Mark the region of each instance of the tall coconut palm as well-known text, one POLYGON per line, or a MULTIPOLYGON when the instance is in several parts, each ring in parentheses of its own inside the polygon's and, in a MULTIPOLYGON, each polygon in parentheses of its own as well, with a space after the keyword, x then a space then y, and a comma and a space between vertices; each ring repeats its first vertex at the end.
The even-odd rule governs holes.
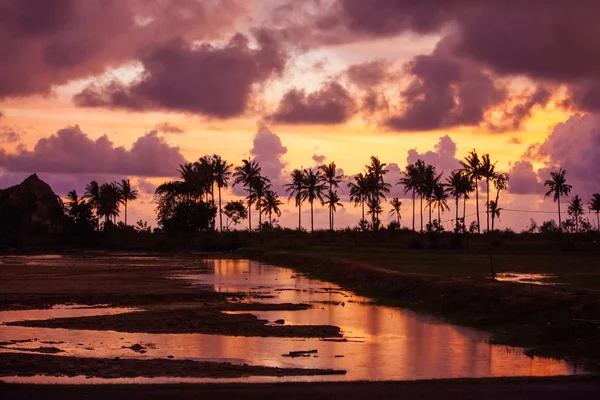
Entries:
POLYGON ((340 201, 340 199, 336 191, 330 190, 324 196, 323 205, 328 207, 331 211, 331 222, 330 229, 333 233, 334 229, 334 215, 337 210, 337 207, 343 207, 343 205, 340 201))
POLYGON ((124 222, 127 226, 127 210, 129 201, 134 201, 138 198, 138 194, 139 194, 138 190, 132 188, 131 184, 129 179, 119 181, 118 185, 120 196, 121 201, 125 208, 125 215, 124 222))
POLYGON ((282 216, 281 215, 281 211, 279 207, 283 204, 279 199, 277 193, 273 191, 268 190, 265 194, 260 201, 262 204, 262 212, 269 216, 269 224, 272 229, 273 227, 272 215, 274 214, 278 217, 282 216))
POLYGON ((441 226, 442 222, 441 221, 441 214, 446 210, 450 210, 447 202, 448 194, 444 186, 438 182, 434 185, 430 199, 428 201, 428 205, 431 211, 432 206, 434 206, 437 208, 438 216, 438 226, 441 226))
POLYGON ((562 231, 562 224, 560 204, 560 199, 562 195, 567 196, 571 193, 572 186, 566 183, 566 171, 561 168, 558 169, 560 170, 551 172, 551 179, 545 181, 544 186, 548 186, 549 189, 545 196, 553 195, 554 201, 558 203, 558 211, 559 231, 562 231))
POLYGON ((432 222, 432 207, 433 203, 432 200, 434 196, 434 192, 439 184, 440 179, 442 174, 437 175, 436 168, 432 165, 426 165, 424 172, 422 176, 421 187, 421 192, 424 197, 427 201, 427 205, 429 209, 429 224, 433 223, 432 222))
POLYGON ((326 190, 327 186, 318 172, 311 169, 304 169, 304 175, 302 191, 303 192, 302 197, 306 199, 310 203, 311 211, 311 232, 314 232, 314 200, 317 199, 323 202, 324 191, 326 190))
POLYGON ((350 200, 355 203, 355 207, 361 204, 362 210, 362 217, 361 222, 365 220, 365 202, 367 201, 369 194, 369 189, 367 177, 363 173, 359 173, 353 177, 354 181, 347 184, 350 189, 350 200))
POLYGON ((397 183, 404 186, 404 193, 412 192, 412 230, 415 231, 415 211, 416 195, 419 188, 419 172, 417 166, 414 164, 409 164, 402 173, 402 177, 397 183))
POLYGON ((589 210, 595 212, 597 217, 597 228, 600 233, 600 193, 596 193, 592 195, 592 198, 589 203, 589 210))
POLYGON ((66 197, 67 199, 67 203, 65 204, 69 210, 74 210, 80 203, 82 199, 79 198, 76 191, 74 190, 73 190, 69 192, 68 193, 66 197))
POLYGON ((501 208, 498 207, 499 203, 499 198, 501 190, 506 190, 508 186, 509 175, 504 173, 497 173, 494 177, 492 182, 496 191, 496 195, 495 200, 490 200, 487 206, 489 212, 491 216, 491 231, 494 231, 495 222, 495 218, 499 216, 501 208))
POLYGON ((215 176, 215 172, 214 168, 215 166, 213 156, 207 155, 200 158, 194 165, 196 170, 201 170, 205 172, 207 177, 207 183, 206 181, 207 191, 211 197, 211 202, 214 208, 215 205, 214 194, 214 186, 216 181, 215 176))
POLYGON ((251 209, 252 203, 249 201, 252 197, 252 186, 254 181, 260 176, 261 172, 261 168, 258 163, 254 160, 248 160, 244 159, 241 166, 236 167, 233 174, 234 180, 233 186, 241 183, 248 192, 248 209, 249 229, 250 233, 252 230, 251 213, 251 209))
POLYGON ((369 189, 369 199, 372 200, 368 203, 373 220, 373 229, 377 231, 380 221, 379 216, 382 212, 381 201, 386 199, 386 194, 390 192, 391 185, 385 182, 384 176, 387 174, 388 170, 385 169, 386 163, 382 163, 376 156, 370 156, 371 164, 366 165, 367 171, 367 185, 369 189))
MULTIPOLYGON (((331 162, 331 163, 319 166, 319 170, 321 174, 323 180, 329 187, 329 192, 332 192, 334 187, 338 189, 339 183, 343 180, 343 175, 338 175, 336 166, 335 162, 331 162)), ((330 230, 333 230, 333 210, 330 206, 329 211, 329 216, 330 230)))
POLYGON ((427 171, 427 166, 424 161, 418 159, 415 164, 417 180, 417 193, 420 198, 420 231, 423 232, 423 201, 426 195, 426 189, 425 178, 427 171))
POLYGON ((302 228, 301 217, 301 210, 302 204, 305 200, 303 188, 304 182, 304 174, 303 170, 299 169, 294 169, 291 174, 292 182, 284 185, 289 196, 288 201, 294 197, 296 207, 298 207, 298 228, 299 232, 302 228))
POLYGON ((481 178, 481 161, 475 149, 470 151, 468 155, 464 160, 460 162, 462 166, 462 170, 469 178, 474 185, 476 194, 476 203, 477 225, 478 235, 481 231, 480 226, 479 199, 478 194, 478 183, 481 178))
MULTIPOLYGON (((480 176, 485 179, 486 183, 486 204, 490 204, 490 183, 496 176, 495 167, 496 163, 492 163, 489 154, 482 155, 480 166, 480 176)), ((486 230, 489 231, 490 227, 490 216, 489 207, 486 207, 486 220, 487 218, 486 226, 486 230)))
POLYGON ((252 191, 248 200, 250 204, 256 203, 256 208, 259 213, 259 230, 262 230, 262 208, 264 199, 271 190, 272 186, 269 178, 259 175, 254 180, 252 183, 252 191))
POLYGON ((578 234, 579 230, 579 221, 584 212, 583 202, 579 195, 575 195, 569 203, 568 208, 568 213, 573 219, 575 223, 576 231, 578 234))
POLYGON ((109 183, 105 183, 100 186, 99 191, 100 196, 99 201, 97 212, 98 217, 105 217, 105 224, 111 220, 111 218, 116 218, 119 214, 119 206, 121 199, 119 190, 118 185, 114 182, 109 183))
POLYGON ((88 200, 93 209, 97 212, 99 204, 100 198, 100 187, 97 181, 93 180, 86 187, 84 195, 84 198, 88 200))
POLYGON ((212 157, 212 161, 211 165, 213 174, 213 182, 217 185, 218 191, 218 197, 219 219, 220 231, 223 232, 222 215, 222 195, 221 190, 228 187, 228 183, 232 173, 231 170, 233 164, 228 164, 227 161, 222 159, 220 155, 214 154, 212 157))
POLYGON ((398 200, 400 199, 396 197, 389 202, 392 207, 391 211, 390 209, 390 214, 395 215, 396 217, 397 227, 400 228, 401 211, 402 201, 398 200))
POLYGON ((456 204, 455 226, 457 230, 460 222, 459 217, 459 202, 460 198, 463 194, 463 187, 465 176, 460 170, 456 170, 451 172, 449 176, 446 178, 446 182, 445 186, 447 193, 454 197, 456 204))

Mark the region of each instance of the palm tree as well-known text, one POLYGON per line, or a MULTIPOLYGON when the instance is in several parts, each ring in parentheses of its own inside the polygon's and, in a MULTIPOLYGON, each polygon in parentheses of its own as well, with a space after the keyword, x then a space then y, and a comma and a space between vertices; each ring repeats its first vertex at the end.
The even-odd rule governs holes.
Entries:
POLYGON ((367 177, 363 173, 359 173, 353 177, 354 182, 349 182, 348 186, 350 189, 350 200, 354 202, 355 206, 361 205, 362 209, 362 217, 361 222, 365 220, 365 207, 364 207, 369 195, 369 190, 367 177))
POLYGON ((465 176, 460 170, 456 170, 451 172, 449 176, 446 179, 446 183, 445 185, 447 193, 454 197, 456 202, 455 226, 457 230, 459 226, 459 200, 463 192, 463 185, 465 180, 465 176))
POLYGON ((560 170, 551 172, 551 179, 547 180, 543 185, 549 187, 549 189, 545 196, 553 195, 554 201, 558 203, 558 211, 559 231, 562 231, 562 226, 560 204, 560 197, 564 195, 569 196, 572 186, 566 183, 566 176, 565 178, 566 171, 561 168, 558 169, 560 170))
POLYGON ((415 164, 417 180, 417 194, 419 194, 420 200, 420 231, 423 232, 423 200, 426 193, 425 183, 425 179, 427 168, 425 162, 421 160, 417 160, 415 164))
POLYGON ((125 217, 124 222, 127 226, 127 212, 128 202, 136 200, 138 197, 138 191, 132 188, 129 179, 119 181, 118 185, 120 196, 121 201, 124 205, 125 209, 125 217))
POLYGON ((119 214, 119 205, 121 201, 121 198, 118 185, 114 182, 109 183, 105 183, 100 186, 99 191, 100 194, 98 207, 97 212, 97 216, 105 218, 105 224, 112 218, 116 218, 119 214))
MULTIPOLYGON (((331 163, 319 166, 319 171, 321 172, 323 180, 329 185, 329 192, 333 191, 334 187, 339 188, 339 183, 343 180, 343 175, 337 175, 337 170, 335 162, 331 162, 331 163)), ((330 230, 333 230, 333 210, 330 206, 329 213, 330 230)))
POLYGON ((478 182, 481 178, 481 162, 477 153, 474 148, 465 159, 461 161, 462 169, 469 178, 475 187, 476 197, 477 228, 479 235, 480 231, 480 218, 479 209, 478 186, 478 182))
MULTIPOLYGON (((247 200, 252 198, 252 187, 253 183, 260 174, 261 172, 261 168, 256 161, 243 159, 242 161, 242 165, 235 168, 235 172, 233 173, 234 181, 233 186, 241 184, 247 189, 248 193, 247 200)), ((252 231, 251 214, 251 208, 252 204, 249 200, 248 207, 249 229, 250 233, 252 231)))
MULTIPOLYGON (((480 166, 480 176, 486 180, 486 204, 490 204, 490 181, 496 177, 495 168, 496 163, 492 163, 489 154, 484 154, 482 158, 480 166)), ((486 230, 489 231, 490 227, 490 218, 489 207, 486 207, 486 215, 487 221, 486 226, 486 230)))
POLYGON ((579 231, 579 221, 581 216, 584 213, 583 202, 579 195, 575 195, 569 203, 568 208, 568 213, 574 220, 577 234, 579 231))
POLYGON ((84 195, 84 198, 88 200, 93 209, 97 212, 99 204, 100 198, 100 187, 97 181, 93 180, 86 187, 84 195))
MULTIPOLYGON (((390 214, 394 215, 395 213, 397 222, 398 228, 400 228, 401 210, 402 202, 396 197, 389 202, 392 207, 391 211, 390 209, 390 214)), ((413 217, 413 221, 414 223, 414 219, 413 217)))
POLYGON ((270 190, 268 190, 260 201, 263 209, 262 211, 269 216, 269 224, 271 228, 273 228, 272 215, 273 213, 280 218, 281 214, 281 211, 279 207, 283 204, 279 199, 277 193, 270 190))
POLYGON ((254 180, 251 185, 252 187, 252 191, 248 198, 249 205, 250 204, 256 203, 256 208, 259 213, 259 231, 262 230, 262 207, 264 199, 271 190, 272 186, 269 178, 258 175, 254 180))
POLYGON ((597 226, 599 233, 600 231, 600 193, 596 193, 592 195, 592 198, 589 203, 589 210, 595 212, 597 217, 597 226))
POLYGON ((382 212, 381 201, 386 199, 385 194, 390 192, 391 184, 385 182, 384 177, 388 170, 385 169, 386 163, 381 163, 377 157, 371 155, 371 164, 366 165, 367 171, 367 183, 370 202, 368 202, 373 221, 373 230, 377 230, 380 222, 379 216, 382 212))
POLYGON ((500 191, 502 190, 506 190, 509 179, 509 175, 504 173, 495 174, 492 182, 496 190, 496 196, 495 200, 490 200, 487 206, 488 210, 491 215, 491 231, 494 231, 495 222, 495 218, 499 216, 502 209, 498 207, 500 191))
POLYGON ((201 170, 206 172, 208 178, 206 183, 207 187, 207 191, 211 196, 211 202, 214 208, 215 205, 214 196, 215 172, 214 168, 215 166, 214 161, 212 156, 208 155, 200 158, 194 165, 196 170, 201 170))
POLYGON ((67 200, 66 206, 67 206, 69 210, 73 210, 79 205, 81 200, 78 196, 76 190, 71 190, 73 191, 68 192, 67 197, 66 195, 68 202, 67 200))
POLYGON ((324 195, 323 205, 326 205, 331 211, 331 222, 330 229, 333 233, 334 229, 334 215, 337 210, 337 207, 343 207, 343 204, 341 204, 340 199, 336 191, 331 190, 324 195))
POLYGON ((228 182, 231 176, 231 168, 234 164, 229 164, 218 155, 214 154, 212 157, 212 161, 211 165, 213 174, 213 182, 216 183, 218 189, 219 205, 219 215, 220 231, 223 232, 222 215, 222 201, 221 188, 228 188, 228 182))
POLYGON ((434 192, 439 185, 439 181, 442 174, 436 175, 436 168, 432 165, 427 165, 422 176, 421 185, 421 194, 425 197, 427 201, 427 205, 429 209, 429 224, 433 223, 432 222, 432 207, 433 203, 432 200, 434 196, 434 192))
POLYGON ((286 191, 289 195, 288 201, 293 197, 295 200, 295 204, 298 209, 298 228, 299 232, 302 229, 301 224, 301 207, 304 200, 305 200, 303 188, 304 182, 304 172, 300 169, 294 169, 291 174, 292 182, 283 186, 286 187, 286 191))
POLYGON ((406 168, 402 173, 402 178, 396 183, 404 186, 404 193, 412 192, 412 230, 415 231, 415 212, 416 194, 419 187, 419 181, 418 170, 415 164, 409 164, 406 168))
POLYGON ((443 184, 436 183, 432 191, 432 195, 428 202, 429 207, 431 211, 432 204, 436 206, 438 213, 438 226, 441 226, 441 214, 446 210, 450 210, 447 202, 448 194, 443 184))
POLYGON ((302 191, 302 197, 308 200, 310 204, 311 208, 311 232, 314 232, 314 200, 317 199, 323 202, 323 195, 327 185, 323 181, 321 176, 316 172, 311 169, 304 169, 304 175, 302 191))

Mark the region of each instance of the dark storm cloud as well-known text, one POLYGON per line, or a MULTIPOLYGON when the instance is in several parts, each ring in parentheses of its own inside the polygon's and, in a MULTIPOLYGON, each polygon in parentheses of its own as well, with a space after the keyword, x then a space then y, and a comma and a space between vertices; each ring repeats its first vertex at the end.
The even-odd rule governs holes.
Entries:
POLYGON ((229 28, 238 16, 245 14, 243 3, 236 0, 223 0, 212 2, 202 2, 194 0, 169 0, 158 2, 150 2, 138 0, 43 0, 4 0, 0 6, 0 59, 4 60, 0 65, 0 99, 50 93, 53 87, 70 81, 100 74, 110 67, 115 67, 133 61, 140 50, 153 43, 163 43, 177 37, 193 40, 217 37, 225 28, 229 28))
POLYGON ((301 89, 293 89, 287 92, 280 101, 277 109, 270 119, 276 122, 290 124, 323 124, 328 125, 344 123, 352 117, 356 111, 356 104, 349 91, 336 81, 324 84, 318 91, 308 93, 301 89))
POLYGON ((186 162, 178 147, 171 146, 154 131, 148 133, 138 138, 133 144, 130 150, 120 147, 116 147, 105 134, 96 140, 89 138, 77 125, 59 130, 56 134, 40 139, 32 150, 22 149, 15 154, 0 154, 0 164, 6 171, 31 173, 38 172, 65 174, 104 174, 151 177, 163 177, 175 175, 179 165, 186 162))
POLYGON ((274 37, 267 30, 261 30, 256 33, 257 49, 251 47, 249 39, 245 35, 237 34, 225 45, 219 47, 207 43, 197 46, 179 39, 165 44, 152 47, 143 53, 139 58, 145 70, 141 78, 129 85, 114 81, 106 85, 92 84, 73 97, 76 104, 85 107, 100 107, 119 108, 136 111, 149 110, 169 110, 196 113, 219 118, 227 118, 241 115, 246 109, 252 97, 254 86, 282 73, 287 59, 274 37))

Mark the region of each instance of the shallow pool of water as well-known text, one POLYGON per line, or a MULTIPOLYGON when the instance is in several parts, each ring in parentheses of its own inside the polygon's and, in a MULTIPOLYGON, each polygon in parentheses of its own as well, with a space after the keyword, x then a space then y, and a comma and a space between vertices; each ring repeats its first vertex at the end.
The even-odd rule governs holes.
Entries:
MULTIPOLYGON (((347 375, 273 378, 263 377, 215 380, 220 382, 231 381, 258 382, 336 380, 401 380, 470 377, 569 375, 583 372, 573 365, 558 360, 526 357, 521 350, 488 344, 489 336, 485 332, 451 325, 401 309, 371 305, 369 301, 329 283, 309 279, 288 269, 245 260, 207 260, 203 266, 174 275, 172 279, 185 279, 190 285, 211 286, 217 291, 250 293, 267 297, 256 301, 275 303, 310 303, 313 307, 309 310, 252 312, 271 323, 282 318, 288 324, 324 324, 340 326, 347 341, 329 341, 317 339, 244 337, 195 334, 152 334, 0 326, 0 341, 34 339, 38 341, 18 343, 11 347, 39 347, 41 342, 64 342, 52 345, 64 350, 60 355, 93 357, 166 358, 223 361, 281 367, 347 369, 347 375), (299 350, 318 350, 312 357, 282 357, 286 353, 299 350), (144 355, 125 348, 139 342, 147 348, 144 355)), ((0 323, 18 319, 25 320, 122 312, 128 309, 102 308, 95 309, 71 307, 67 309, 36 310, 0 312, 0 323)), ((9 381, 48 383, 156 382, 211 382, 215 379, 143 378, 111 380, 81 377, 13 377, 1 379, 9 381)))

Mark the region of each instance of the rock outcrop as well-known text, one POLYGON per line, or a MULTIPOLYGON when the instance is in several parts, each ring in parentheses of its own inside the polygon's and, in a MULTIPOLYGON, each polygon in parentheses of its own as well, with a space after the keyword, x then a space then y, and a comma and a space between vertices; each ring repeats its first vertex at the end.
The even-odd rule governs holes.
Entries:
POLYGON ((34 174, 24 180, 21 184, 0 190, 0 231, 7 235, 20 235, 53 234, 61 232, 64 222, 64 213, 60 199, 52 190, 49 185, 34 174))

